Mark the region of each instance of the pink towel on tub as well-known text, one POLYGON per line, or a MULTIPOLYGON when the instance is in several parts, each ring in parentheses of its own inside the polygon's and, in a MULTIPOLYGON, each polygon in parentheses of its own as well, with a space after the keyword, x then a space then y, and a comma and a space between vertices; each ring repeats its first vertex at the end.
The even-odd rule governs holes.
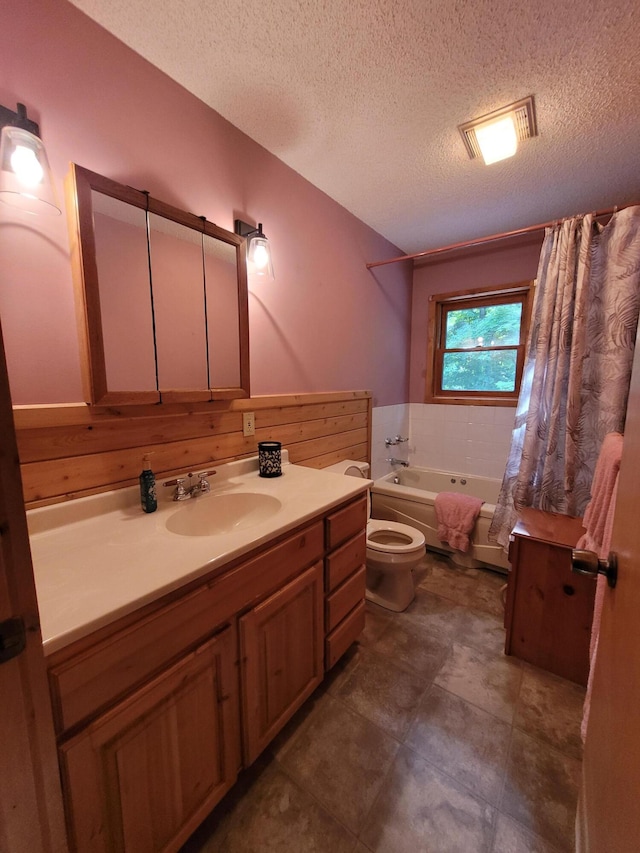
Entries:
MULTIPOLYGON (((585 511, 583 525, 586 531, 577 543, 576 548, 595 551, 600 559, 607 559, 610 550, 613 521, 615 512, 618 478, 623 446, 623 436, 618 433, 609 433, 604 438, 594 473, 591 490, 591 499, 585 511)), ((584 742, 589 716, 594 664, 597 653, 600 623, 607 581, 604 576, 598 576, 595 598, 590 643, 590 667, 581 728, 581 734, 584 742)))
POLYGON ((464 552, 468 550, 470 542, 469 538, 483 503, 481 499, 470 495, 452 492, 440 492, 435 499, 435 510, 438 527, 437 535, 440 540, 449 544, 453 548, 464 552))

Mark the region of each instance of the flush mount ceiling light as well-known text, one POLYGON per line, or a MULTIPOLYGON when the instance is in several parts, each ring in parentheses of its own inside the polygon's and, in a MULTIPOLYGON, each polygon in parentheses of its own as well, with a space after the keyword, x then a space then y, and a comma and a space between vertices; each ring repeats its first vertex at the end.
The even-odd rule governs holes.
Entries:
POLYGON ((58 201, 44 144, 40 138, 38 125, 27 118, 25 105, 17 103, 17 113, 0 105, 0 126, 2 130, 0 145, 0 201, 29 213, 59 215, 61 211, 58 201))
POLYGON ((537 131, 534 100, 533 95, 459 126, 459 130, 471 160, 481 155, 487 165, 512 156, 516 153, 518 142, 537 135, 537 131))
POLYGON ((262 230, 262 226, 260 222, 257 228, 237 218, 234 222, 235 233, 248 239, 247 252, 247 272, 253 276, 269 280, 274 280, 274 273, 269 242, 262 230))

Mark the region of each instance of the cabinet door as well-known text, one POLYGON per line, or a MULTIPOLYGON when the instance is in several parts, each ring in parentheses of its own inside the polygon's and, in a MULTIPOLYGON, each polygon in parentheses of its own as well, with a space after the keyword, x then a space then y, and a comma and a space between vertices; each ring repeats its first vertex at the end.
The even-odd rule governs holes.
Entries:
POLYGON ((60 749, 71 845, 76 851, 129 851, 133 853, 176 851, 235 781, 239 766, 238 693, 234 630, 229 627, 94 722, 60 749))
POLYGON ((505 652, 569 680, 586 686, 589 667, 589 643, 594 604, 595 585, 592 579, 574 574, 571 570, 571 548, 516 536, 513 567, 509 577, 507 630, 505 652))
POLYGON ((245 764, 250 764, 321 681, 323 677, 323 563, 317 563, 242 617, 240 623, 244 750, 245 764))

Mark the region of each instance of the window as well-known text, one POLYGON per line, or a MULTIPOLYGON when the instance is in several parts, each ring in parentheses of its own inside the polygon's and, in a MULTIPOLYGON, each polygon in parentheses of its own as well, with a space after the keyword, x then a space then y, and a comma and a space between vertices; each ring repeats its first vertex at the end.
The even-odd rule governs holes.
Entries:
POLYGON ((431 296, 430 303, 427 382, 426 402, 439 402, 511 404, 517 400, 524 359, 533 281, 496 288, 486 288, 480 291, 431 296))

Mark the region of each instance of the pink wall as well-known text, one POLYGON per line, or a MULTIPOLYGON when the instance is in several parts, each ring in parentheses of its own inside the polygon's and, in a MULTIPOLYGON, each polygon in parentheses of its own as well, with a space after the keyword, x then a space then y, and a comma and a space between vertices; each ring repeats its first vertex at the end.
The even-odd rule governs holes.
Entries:
MULTIPOLYGON (((0 103, 14 109, 17 101, 25 102, 30 116, 39 122, 60 194, 69 161, 138 188, 232 230, 234 217, 261 222, 273 245, 276 283, 249 286, 252 394, 372 389, 376 406, 406 402, 409 388, 409 338, 411 303, 411 267, 405 263, 382 268, 374 276, 365 269, 366 261, 400 254, 396 248, 105 31, 64 0, 4 0, 0 42, 0 103)), ((55 219, 28 217, 0 204, 0 306, 13 398, 16 404, 80 401, 82 397, 65 215, 55 219)))
POLYGON ((425 388, 427 330, 429 297, 434 294, 462 291, 487 286, 506 284, 535 279, 542 241, 542 235, 517 242, 513 240, 487 246, 484 250, 469 250, 464 255, 446 256, 439 262, 426 264, 416 269, 414 275, 411 329, 410 402, 424 402, 425 388))

